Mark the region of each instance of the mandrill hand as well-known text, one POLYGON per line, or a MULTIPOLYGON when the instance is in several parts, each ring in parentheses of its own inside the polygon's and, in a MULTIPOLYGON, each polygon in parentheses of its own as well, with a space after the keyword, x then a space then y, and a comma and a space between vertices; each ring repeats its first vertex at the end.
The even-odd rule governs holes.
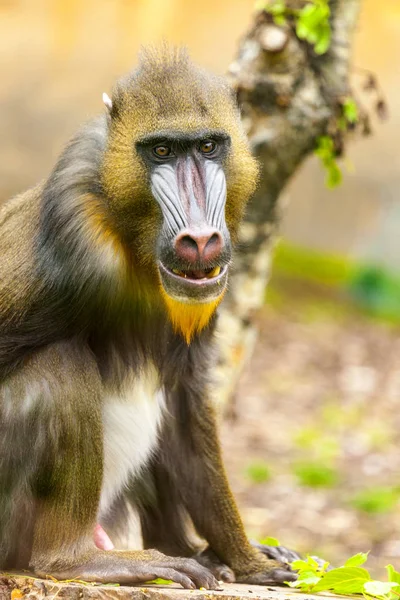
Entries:
MULTIPOLYGON (((293 562, 297 560, 304 560, 304 556, 301 555, 295 551, 287 548, 283 546, 271 546, 259 543, 251 539, 251 545, 259 550, 267 557, 290 565, 293 562)), ((326 560, 312 554, 311 558, 313 558, 321 567, 326 564, 326 560)), ((328 571, 334 568, 333 566, 329 565, 327 568, 328 571)))
POLYGON ((266 557, 280 562, 289 564, 296 560, 302 560, 303 558, 301 555, 294 551, 283 546, 271 546, 259 543, 251 539, 252 546, 256 548, 262 552, 266 557))
POLYGON ((297 579, 297 574, 292 571, 288 563, 301 557, 300 555, 283 547, 271 547, 262 545, 255 542, 251 544, 257 549, 254 553, 254 559, 248 564, 239 569, 234 570, 222 562, 211 548, 207 548, 203 551, 194 557, 199 563, 209 569, 217 579, 228 583, 237 581, 251 584, 266 585, 279 585, 289 581, 293 581, 297 579))
POLYGON ((244 566, 243 571, 236 573, 236 581, 246 583, 257 585, 282 585, 288 582, 297 580, 297 573, 292 571, 289 564, 278 560, 272 560, 268 558, 265 553, 257 552, 254 557, 254 560, 248 565, 244 566))

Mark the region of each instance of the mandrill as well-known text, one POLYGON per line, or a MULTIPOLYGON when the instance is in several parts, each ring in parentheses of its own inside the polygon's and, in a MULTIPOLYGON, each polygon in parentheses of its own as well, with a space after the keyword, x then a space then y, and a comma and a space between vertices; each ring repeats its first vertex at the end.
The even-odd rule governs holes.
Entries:
POLYGON ((105 94, 106 113, 89 123, 70 142, 47 180, 4 205, 0 216, 0 568, 28 569, 37 575, 129 584, 164 578, 188 587, 217 588, 219 579, 263 584, 295 578, 287 565, 273 559, 248 542, 223 466, 210 390, 216 310, 226 291, 232 248, 246 203, 257 181, 257 166, 249 151, 233 95, 225 82, 193 65, 184 51, 166 48, 144 51, 137 70, 117 84, 111 99, 105 94), (140 519, 144 550, 103 550, 94 545, 94 532, 97 522, 113 535, 123 524, 127 504, 133 505, 140 519), (189 525, 207 542, 206 548, 195 547, 189 525))

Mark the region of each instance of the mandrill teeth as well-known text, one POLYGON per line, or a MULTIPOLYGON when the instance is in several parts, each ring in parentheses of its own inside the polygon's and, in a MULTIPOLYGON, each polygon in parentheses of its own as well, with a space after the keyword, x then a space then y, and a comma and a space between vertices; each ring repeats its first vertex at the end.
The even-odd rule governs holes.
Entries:
POLYGON ((207 274, 207 278, 213 278, 220 274, 221 268, 221 267, 217 266, 211 272, 207 274))
POLYGON ((213 279, 219 275, 221 271, 221 267, 218 266, 213 269, 209 271, 208 270, 194 271, 182 271, 178 269, 172 268, 171 270, 174 274, 186 279, 188 278, 191 279, 213 279))

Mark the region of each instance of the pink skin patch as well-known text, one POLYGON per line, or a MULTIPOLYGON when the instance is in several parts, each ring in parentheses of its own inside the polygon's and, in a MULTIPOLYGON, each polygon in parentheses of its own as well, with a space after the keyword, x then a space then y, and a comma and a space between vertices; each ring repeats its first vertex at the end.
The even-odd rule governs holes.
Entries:
POLYGON ((101 526, 101 525, 97 524, 94 529, 94 540, 96 547, 102 550, 110 550, 114 549, 114 545, 111 540, 107 534, 101 526))

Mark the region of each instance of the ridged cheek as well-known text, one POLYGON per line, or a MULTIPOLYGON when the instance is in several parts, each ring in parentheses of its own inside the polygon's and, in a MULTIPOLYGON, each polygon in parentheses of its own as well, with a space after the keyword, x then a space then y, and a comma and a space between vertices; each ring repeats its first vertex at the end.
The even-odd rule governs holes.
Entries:
POLYGON ((211 226, 221 231, 224 229, 225 221, 225 211, 227 191, 226 180, 225 174, 222 166, 215 162, 206 159, 205 166, 207 187, 206 202, 207 223, 211 226))
POLYGON ((164 164, 155 168, 151 176, 151 190, 154 197, 159 204, 163 215, 165 226, 169 234, 173 237, 179 233, 179 231, 187 227, 187 219, 180 195, 179 190, 175 166, 171 164, 164 164))

